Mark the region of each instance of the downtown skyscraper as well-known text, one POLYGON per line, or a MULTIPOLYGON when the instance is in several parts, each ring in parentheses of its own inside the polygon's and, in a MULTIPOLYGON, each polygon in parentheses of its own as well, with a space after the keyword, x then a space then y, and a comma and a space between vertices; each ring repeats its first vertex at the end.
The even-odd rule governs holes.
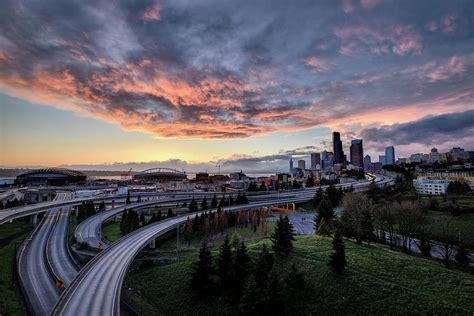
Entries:
POLYGON ((351 141, 350 152, 350 156, 351 164, 358 167, 362 168, 364 167, 363 150, 363 143, 362 139, 356 139, 351 141))
POLYGON ((340 133, 338 132, 333 132, 332 137, 333 143, 334 163, 335 164, 340 164, 344 163, 344 154, 343 149, 342 142, 340 138, 340 133))
POLYGON ((394 146, 389 146, 385 148, 385 163, 389 165, 391 165, 395 164, 395 151, 394 146))

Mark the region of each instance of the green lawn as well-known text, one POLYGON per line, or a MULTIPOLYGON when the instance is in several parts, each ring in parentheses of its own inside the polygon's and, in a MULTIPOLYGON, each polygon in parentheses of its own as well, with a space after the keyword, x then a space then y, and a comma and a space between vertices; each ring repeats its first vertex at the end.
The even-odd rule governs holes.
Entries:
POLYGON ((30 229, 27 224, 15 220, 14 222, 0 225, 0 315, 26 315, 26 308, 22 299, 18 286, 12 287, 12 278, 14 258, 15 243, 24 240, 30 229))
MULTIPOLYGON (((331 239, 313 235, 297 237, 294 252, 288 260, 278 259, 275 268, 284 275, 293 261, 304 273, 309 287, 289 314, 300 315, 388 314, 459 314, 472 315, 474 311, 474 276, 459 271, 446 269, 437 262, 392 251, 382 245, 360 246, 346 239, 346 248, 348 267, 342 276, 336 276, 326 267, 331 247, 331 239)), ((122 293, 126 300, 134 305, 140 313, 150 315, 233 315, 238 314, 235 306, 231 306, 222 299, 193 303, 187 284, 189 280, 192 262, 197 259, 197 251, 181 252, 182 257, 177 263, 135 271, 128 274, 122 293)), ((266 240, 247 242, 251 254, 255 255, 266 240)), ((218 248, 213 248, 214 257, 218 252, 218 248)))
POLYGON ((120 222, 108 221, 107 223, 106 221, 102 227, 102 236, 106 239, 112 242, 116 241, 117 240, 122 237, 122 234, 120 230, 120 222))
POLYGON ((442 227, 445 225, 446 221, 451 221, 454 230, 456 235, 460 234, 462 240, 467 248, 474 249, 474 213, 470 214, 466 214, 458 216, 452 216, 443 212, 439 211, 429 211, 428 213, 429 229, 432 234, 437 235, 441 235, 442 227))
POLYGON ((446 202, 444 202, 443 197, 441 196, 433 196, 429 197, 427 196, 423 196, 422 195, 421 200, 427 204, 429 202, 430 198, 432 199, 436 199, 441 206, 444 203, 449 203, 454 202, 460 206, 463 207, 474 207, 474 196, 472 195, 448 195, 446 198, 446 202))

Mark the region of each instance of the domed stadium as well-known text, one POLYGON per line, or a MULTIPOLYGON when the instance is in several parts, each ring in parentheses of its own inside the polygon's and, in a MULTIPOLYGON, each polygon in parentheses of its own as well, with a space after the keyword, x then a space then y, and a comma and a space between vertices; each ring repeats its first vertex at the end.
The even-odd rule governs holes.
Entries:
POLYGON ((78 184, 81 185, 86 183, 87 177, 84 173, 78 171, 62 168, 45 168, 41 169, 31 170, 17 176, 16 180, 17 184, 27 186, 37 186, 41 185, 50 186, 62 186, 74 184, 78 184))
POLYGON ((138 173, 133 176, 133 180, 145 182, 173 181, 180 180, 186 180, 187 178, 186 173, 179 171, 175 169, 165 168, 151 168, 153 169, 148 169, 138 173))

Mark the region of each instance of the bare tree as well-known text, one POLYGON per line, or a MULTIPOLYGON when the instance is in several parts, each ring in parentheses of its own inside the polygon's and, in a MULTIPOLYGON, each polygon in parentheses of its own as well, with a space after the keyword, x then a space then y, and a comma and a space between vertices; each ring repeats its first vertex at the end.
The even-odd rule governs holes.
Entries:
POLYGON ((397 222, 397 208, 392 205, 380 205, 374 209, 374 223, 376 227, 376 231, 378 239, 385 243, 388 240, 391 249, 393 249, 395 234, 395 226, 397 222))
POLYGON ((399 204, 397 203, 393 204, 394 209, 395 208, 399 232, 402 238, 402 248, 405 253, 411 254, 411 248, 413 239, 419 232, 422 226, 426 220, 422 207, 418 202, 404 201, 399 204))
POLYGON ((455 231, 452 220, 448 218, 442 225, 439 234, 435 236, 436 240, 440 242, 437 246, 438 251, 442 257, 446 267, 449 268, 451 259, 453 255, 454 250, 457 240, 455 231))
POLYGON ((341 219, 344 230, 346 236, 355 238, 357 243, 361 246, 363 239, 370 240, 370 236, 373 236, 372 204, 369 198, 365 194, 355 193, 345 194, 342 200, 342 204, 344 209, 341 219))

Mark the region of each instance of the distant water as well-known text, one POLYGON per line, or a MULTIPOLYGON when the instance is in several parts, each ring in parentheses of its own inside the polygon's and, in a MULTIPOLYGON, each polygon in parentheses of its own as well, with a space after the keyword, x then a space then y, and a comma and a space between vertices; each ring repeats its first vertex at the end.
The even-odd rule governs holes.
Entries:
MULTIPOLYGON (((122 176, 90 176, 87 178, 92 179, 98 179, 117 180, 123 180, 122 176)), ((274 175, 277 173, 247 173, 249 174, 245 174, 249 177, 255 178, 262 177, 268 177, 272 175, 274 175)), ((186 173, 189 180, 195 178, 196 174, 195 172, 189 172, 191 173, 186 173)), ((229 175, 229 173, 220 173, 223 175, 229 175)), ((216 174, 209 174, 212 175, 218 175, 216 174)))

